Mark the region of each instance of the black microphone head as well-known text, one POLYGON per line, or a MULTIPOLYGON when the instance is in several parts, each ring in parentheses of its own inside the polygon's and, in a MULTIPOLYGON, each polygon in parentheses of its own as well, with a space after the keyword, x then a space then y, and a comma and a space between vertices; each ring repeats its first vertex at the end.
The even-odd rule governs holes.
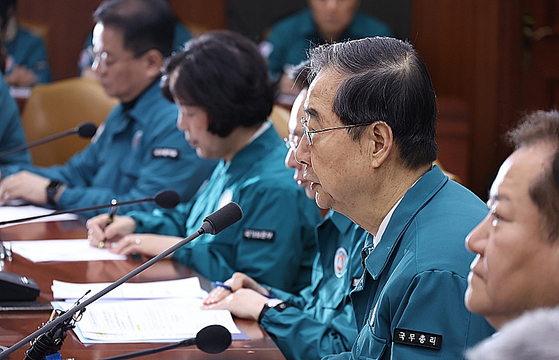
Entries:
POLYGON ((199 331, 196 336, 196 343, 198 348, 203 351, 207 353, 214 354, 221 353, 229 347, 231 343, 231 334, 228 329, 220 325, 209 325, 199 331))
POLYGON ((230 202, 205 218, 203 224, 201 228, 204 232, 210 234, 215 235, 219 233, 223 230, 232 225, 241 219, 243 215, 242 210, 239 205, 233 202, 230 202))
POLYGON ((94 124, 90 122, 86 122, 86 123, 79 124, 75 129, 77 133, 80 137, 86 138, 90 138, 94 136, 96 132, 97 128, 98 127, 94 124))
POLYGON ((159 192, 154 198, 155 203, 159 206, 163 208, 167 208, 168 209, 173 208, 179 204, 180 200, 180 198, 177 192, 173 190, 166 190, 159 192))

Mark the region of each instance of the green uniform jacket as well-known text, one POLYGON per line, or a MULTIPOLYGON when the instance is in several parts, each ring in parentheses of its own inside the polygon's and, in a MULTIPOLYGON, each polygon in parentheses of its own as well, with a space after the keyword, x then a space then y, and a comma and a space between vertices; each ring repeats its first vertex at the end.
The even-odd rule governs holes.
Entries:
MULTIPOLYGON (((30 166, 6 166, 2 168, 2 176, 26 169, 45 177, 62 181, 68 187, 62 194, 57 204, 58 209, 72 209, 110 203, 113 198, 120 202, 151 197, 161 190, 172 189, 179 193, 182 201, 188 201, 196 192, 204 180, 208 178, 217 162, 200 159, 186 141, 183 133, 176 128, 178 107, 164 98, 156 81, 131 106, 117 105, 108 116, 106 122, 101 125, 91 143, 82 151, 76 154, 64 165, 45 168, 30 166)), ((151 210, 157 206, 152 201, 119 207, 119 214, 136 209, 151 210)), ((100 210, 80 213, 84 216, 91 216, 108 210, 100 210)))
MULTIPOLYGON (((2 75, 0 75, 0 152, 6 151, 22 145, 26 144, 26 138, 22 126, 18 107, 14 99, 10 96, 9 87, 4 81, 2 75)), ((0 165, 20 163, 31 163, 31 159, 29 151, 25 150, 0 158, 0 165)))
POLYGON ((343 215, 330 210, 315 232, 319 248, 313 267, 311 285, 301 291, 298 296, 273 289, 276 296, 293 305, 280 312, 273 308, 266 312, 261 322, 261 326, 273 339, 287 359, 318 359, 323 356, 349 350, 357 336, 357 328, 349 294, 363 273, 361 258, 365 232, 343 215))
MULTIPOLYGON (((269 66, 269 71, 273 78, 278 79, 283 72, 286 65, 295 65, 307 59, 307 51, 311 48, 320 44, 324 44, 324 39, 319 35, 317 27, 313 19, 311 11, 307 8, 280 21, 272 27, 267 42, 269 43, 271 52, 268 58, 269 66)), ((393 36, 392 32, 386 24, 361 12, 357 12, 349 26, 339 40, 350 40, 373 36, 393 36)))
POLYGON ((33 71, 38 79, 37 83, 47 83, 51 81, 51 72, 49 64, 45 42, 41 36, 36 35, 25 29, 19 28, 15 37, 11 42, 4 44, 8 54, 6 61, 6 74, 10 74, 16 66, 24 66, 33 71))
POLYGON ((396 209, 377 247, 373 250, 367 245, 373 243, 367 238, 364 252, 369 253, 365 261, 366 269, 364 275, 351 296, 360 333, 351 353, 347 353, 329 358, 422 360, 427 359, 463 359, 465 350, 493 333, 494 329, 480 316, 471 313, 465 308, 464 299, 470 263, 475 257, 464 248, 465 237, 486 215, 487 209, 483 202, 467 189, 448 179, 436 165, 420 179, 406 194, 396 209))
POLYGON ((186 237, 199 229, 205 217, 230 201, 238 203, 243 211, 243 219, 215 236, 205 234, 174 252, 174 258, 212 281, 225 281, 236 271, 243 272, 260 282, 291 292, 297 292, 310 283, 312 261, 317 252, 314 237, 314 228, 320 220, 320 213, 317 207, 293 181, 293 170, 284 167, 284 160, 287 150, 271 123, 266 122, 268 129, 235 155, 229 163, 220 162, 214 171, 207 185, 188 204, 180 204, 174 210, 164 211, 157 209, 152 213, 129 213, 136 220, 138 232, 163 234, 186 237))

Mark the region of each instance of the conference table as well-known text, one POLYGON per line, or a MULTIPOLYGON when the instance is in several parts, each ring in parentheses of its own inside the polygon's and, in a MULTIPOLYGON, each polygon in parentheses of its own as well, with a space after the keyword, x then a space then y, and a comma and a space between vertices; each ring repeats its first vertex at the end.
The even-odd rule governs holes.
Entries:
MULTIPOLYGON (((69 282, 84 283, 113 282, 134 269, 148 259, 127 258, 129 260, 34 263, 14 253, 12 262, 4 262, 4 270, 31 278, 37 283, 41 291, 37 301, 48 302, 53 300, 51 287, 53 279, 69 282)), ((215 355, 204 353, 195 346, 183 347, 142 357, 146 359, 285 359, 271 338, 260 327, 257 322, 235 319, 237 325, 251 340, 235 340, 225 352, 215 355)), ((76 239, 88 237, 83 221, 79 220, 55 221, 23 224, 0 229, 0 239, 5 242, 23 240, 76 239)), ((162 346, 167 344, 156 343, 82 344, 73 332, 69 331, 66 339, 60 351, 62 359, 74 359, 78 360, 99 359, 162 346)), ((8 347, 16 343, 35 331, 50 318, 50 311, 18 311, 14 312, 0 312, 0 345, 8 347)), ((180 279, 196 276, 200 278, 202 288, 207 288, 209 282, 190 269, 170 259, 164 259, 133 278, 128 282, 141 282, 180 279)), ((10 355, 7 359, 23 359, 29 346, 25 345, 10 355)))

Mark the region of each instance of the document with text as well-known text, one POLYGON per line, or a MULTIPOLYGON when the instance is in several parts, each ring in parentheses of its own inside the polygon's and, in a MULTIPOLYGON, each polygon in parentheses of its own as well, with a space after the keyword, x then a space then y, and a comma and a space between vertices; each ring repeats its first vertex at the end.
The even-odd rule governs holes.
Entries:
MULTIPOLYGON (((103 343, 112 342, 116 343, 129 342, 176 342, 195 337, 201 329, 209 325, 218 324, 228 328, 234 340, 249 339, 236 326, 229 311, 225 310, 201 310, 202 299, 171 298, 173 299, 104 301, 88 305, 81 320, 77 322, 74 331, 82 343, 103 343)), ((53 307, 66 310, 73 305, 69 302, 54 302, 53 307)))

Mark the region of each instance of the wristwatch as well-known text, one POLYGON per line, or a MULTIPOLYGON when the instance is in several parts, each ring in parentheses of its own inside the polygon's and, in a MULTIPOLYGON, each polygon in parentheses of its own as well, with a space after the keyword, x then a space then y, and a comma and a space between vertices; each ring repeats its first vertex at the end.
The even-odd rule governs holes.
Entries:
POLYGON ((56 195, 59 189, 63 184, 61 181, 56 180, 52 180, 49 184, 46 189, 47 201, 48 204, 53 206, 56 205, 55 198, 56 195))
POLYGON ((281 312, 291 305, 277 298, 272 298, 267 300, 262 309, 259 315, 258 319, 258 323, 260 323, 265 314, 268 310, 272 308, 276 310, 277 311, 281 312))

